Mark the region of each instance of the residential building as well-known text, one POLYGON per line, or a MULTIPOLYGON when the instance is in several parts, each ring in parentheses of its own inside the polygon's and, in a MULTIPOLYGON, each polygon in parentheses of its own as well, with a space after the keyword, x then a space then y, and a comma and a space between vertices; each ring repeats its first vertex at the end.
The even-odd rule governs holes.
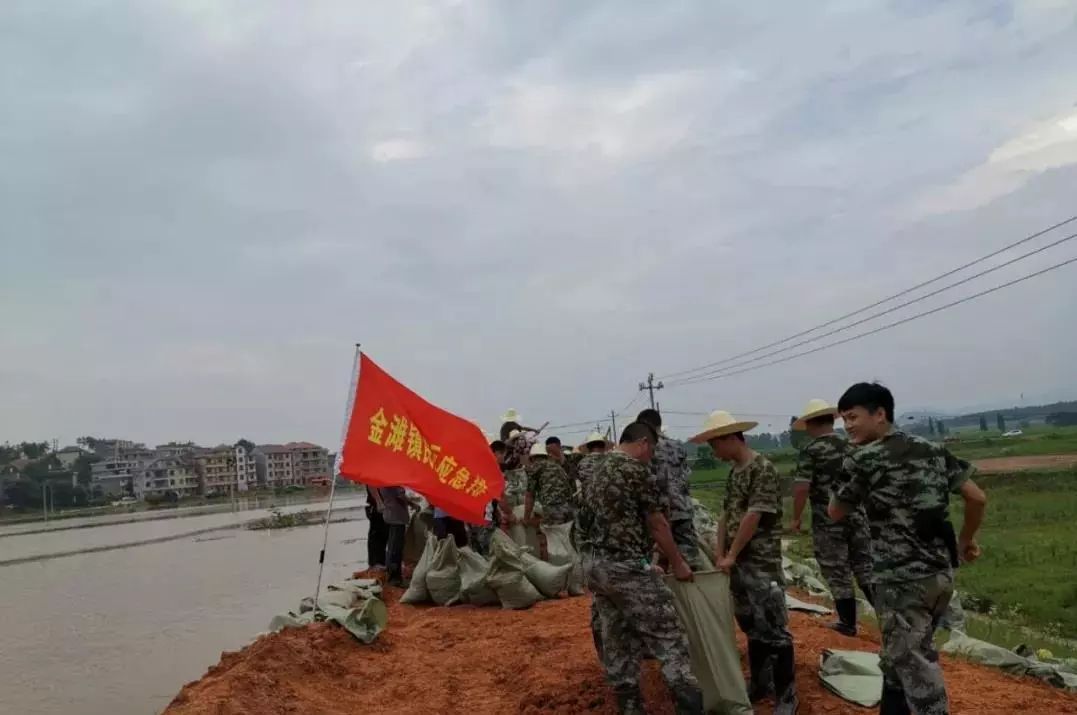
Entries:
POLYGON ((155 447, 155 452, 158 457, 180 457, 193 454, 200 449, 194 442, 170 442, 155 447))
POLYGON ((242 443, 236 445, 234 449, 238 490, 245 491, 256 486, 259 482, 257 471, 257 464, 254 449, 249 450, 242 443))
POLYGON ((80 457, 88 453, 78 446, 68 446, 54 453, 64 471, 74 469, 75 464, 80 457))
MULTIPOLYGON (((235 447, 221 444, 216 447, 202 450, 194 457, 199 466, 203 480, 202 484, 203 494, 229 494, 239 490, 235 447)), ((246 491, 246 483, 244 482, 242 491, 246 491)))
POLYGON ((179 497, 197 496, 201 491, 201 479, 198 473, 198 467, 192 455, 183 455, 179 456, 160 456, 151 460, 134 476, 134 494, 138 499, 159 498, 172 491, 179 497))
POLYGON ((112 453, 91 466, 91 484, 94 491, 98 490, 107 495, 124 496, 134 494, 135 490, 134 479, 156 456, 152 451, 145 449, 144 445, 135 445, 126 449, 115 448, 112 453))
POLYGON ((326 448, 307 442, 292 442, 284 445, 261 445, 255 451, 258 480, 261 484, 276 488, 293 485, 306 485, 313 479, 328 479, 332 475, 326 448))

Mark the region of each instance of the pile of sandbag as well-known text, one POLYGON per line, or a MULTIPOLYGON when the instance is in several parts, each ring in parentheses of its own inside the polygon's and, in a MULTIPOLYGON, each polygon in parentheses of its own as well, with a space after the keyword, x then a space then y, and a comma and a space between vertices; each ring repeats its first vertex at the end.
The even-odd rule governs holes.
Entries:
MULTIPOLYGON (((508 527, 508 535, 515 543, 530 550, 534 554, 539 554, 539 541, 538 530, 533 526, 524 524, 523 520, 525 512, 525 506, 519 505, 513 511, 516 522, 508 527)), ((535 503, 532 514, 533 517, 541 517, 541 504, 535 503)))
POLYGON ((573 570, 573 563, 556 564, 544 562, 500 531, 494 531, 491 542, 491 558, 487 559, 469 548, 458 548, 451 537, 439 541, 431 534, 413 572, 410 585, 400 601, 410 604, 432 603, 445 606, 458 604, 489 605, 500 603, 506 609, 525 609, 544 598, 555 598, 570 590, 570 576, 573 570))

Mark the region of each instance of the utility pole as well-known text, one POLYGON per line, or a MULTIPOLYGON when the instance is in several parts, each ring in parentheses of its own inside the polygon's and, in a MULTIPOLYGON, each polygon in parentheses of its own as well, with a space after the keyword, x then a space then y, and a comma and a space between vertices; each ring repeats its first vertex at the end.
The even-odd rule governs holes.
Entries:
POLYGON ((615 418, 616 416, 615 411, 611 410, 611 423, 612 427, 613 439, 616 440, 618 435, 616 423, 615 418))
POLYGON ((654 374, 649 372, 646 383, 639 383, 639 391, 647 391, 649 394, 649 400, 651 409, 655 409, 654 391, 664 389, 664 385, 661 381, 654 383, 654 374))

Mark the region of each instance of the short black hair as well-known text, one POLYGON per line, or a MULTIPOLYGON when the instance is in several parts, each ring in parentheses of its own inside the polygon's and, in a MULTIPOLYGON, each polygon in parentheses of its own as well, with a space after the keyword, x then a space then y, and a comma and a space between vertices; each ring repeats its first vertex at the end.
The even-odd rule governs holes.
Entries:
POLYGON ((894 423, 894 398, 889 389, 877 382, 870 383, 862 382, 854 385, 847 389, 838 402, 838 411, 843 412, 860 406, 872 413, 881 408, 885 411, 886 417, 890 423, 894 423))
POLYGON ((554 445, 561 446, 561 441, 557 436, 552 436, 547 438, 545 442, 546 446, 554 445))
POLYGON ((657 432, 651 425, 641 422, 635 422, 628 425, 621 434, 620 440, 620 444, 625 444, 635 442, 643 439, 647 439, 653 444, 657 443, 657 432))
POLYGON ((807 420, 806 424, 810 426, 816 426, 829 425, 831 426, 835 423, 835 419, 834 415, 823 415, 807 420))
POLYGON ((499 440, 496 440, 490 443, 490 447, 491 451, 495 452, 499 451, 503 451, 507 449, 507 445, 503 441, 499 440))
POLYGON ((500 430, 500 437, 502 441, 508 441, 510 435, 512 431, 517 430, 522 431, 521 427, 517 422, 511 421, 504 422, 500 430))
POLYGON ((660 413, 655 409, 649 408, 641 411, 637 417, 637 422, 646 424, 658 431, 662 425, 662 419, 660 413))

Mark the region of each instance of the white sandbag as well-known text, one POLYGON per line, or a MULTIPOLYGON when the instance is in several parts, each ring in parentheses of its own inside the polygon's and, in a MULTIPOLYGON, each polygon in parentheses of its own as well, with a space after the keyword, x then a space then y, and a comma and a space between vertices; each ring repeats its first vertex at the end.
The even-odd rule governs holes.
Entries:
POLYGON ((525 569, 521 559, 521 548, 499 529, 492 534, 490 565, 486 574, 485 583, 496 593, 503 608, 510 609, 524 609, 530 607, 543 598, 524 573, 525 569))
POLYGON ((524 566, 524 573, 527 578, 544 597, 555 598, 567 589, 569 573, 572 569, 571 563, 558 566, 548 563, 527 552, 521 552, 520 559, 524 566))
POLYGON ((713 571, 696 573, 692 582, 679 582, 671 576, 666 580, 673 594, 674 607, 683 626, 688 640, 692 669, 704 694, 704 711, 748 715, 753 712, 746 690, 735 640, 733 609, 728 575, 713 571))
POLYGON ((426 585, 432 601, 437 605, 448 606, 461 602, 461 579, 459 567, 459 554, 454 540, 451 536, 441 540, 437 543, 429 569, 426 574, 426 585))
POLYGON ((546 537, 548 562, 556 566, 569 565, 570 569, 567 580, 566 589, 570 596, 578 596, 584 593, 584 580, 581 559, 571 541, 572 522, 560 524, 544 524, 539 528, 546 537))
POLYGON ((431 532, 427 537, 426 545, 416 565, 408 588, 401 598, 401 602, 407 604, 420 604, 429 602, 431 598, 426 582, 426 577, 433 560, 437 540, 431 532))
POLYGON ((486 574, 489 568, 489 561, 481 555, 466 547, 459 550, 459 565, 461 584, 461 595, 464 602, 479 606, 492 605, 500 603, 497 594, 485 582, 486 574))
MULTIPOLYGON (((526 548, 533 554, 538 554, 540 550, 538 531, 535 527, 523 524, 522 521, 524 517, 525 507, 521 505, 516 507, 512 512, 517 521, 509 527, 508 534, 513 541, 520 546, 526 548)), ((542 513, 540 505, 536 504, 533 511, 533 516, 538 516, 542 513)))

